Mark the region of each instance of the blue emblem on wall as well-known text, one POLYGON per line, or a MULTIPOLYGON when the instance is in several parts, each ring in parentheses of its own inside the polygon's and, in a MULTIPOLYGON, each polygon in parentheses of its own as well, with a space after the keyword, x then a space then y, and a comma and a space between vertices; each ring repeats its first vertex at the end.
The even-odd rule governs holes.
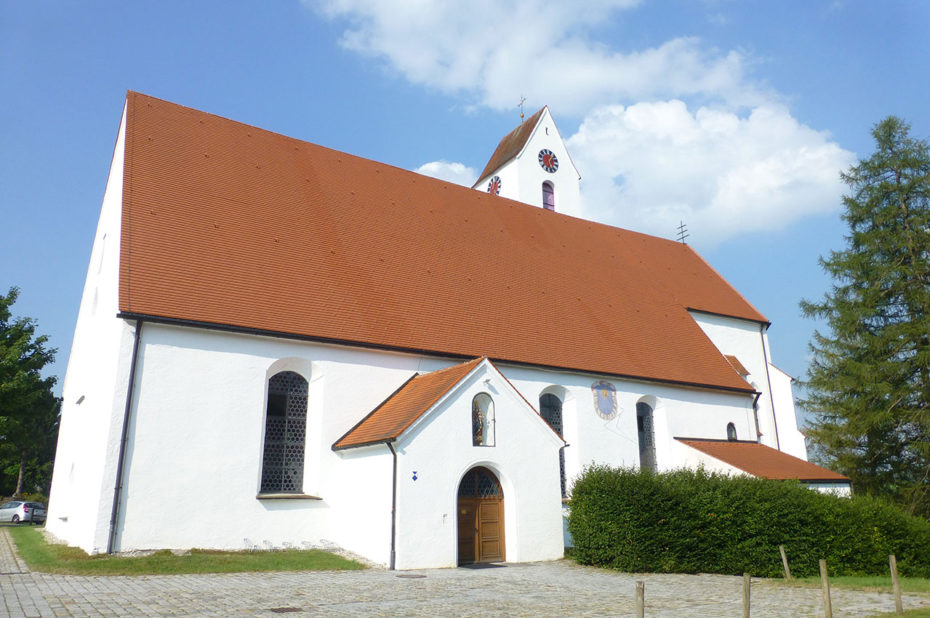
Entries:
POLYGON ((611 420, 616 417, 618 411, 618 407, 615 388, 611 383, 604 381, 599 381, 592 384, 592 392, 594 399, 594 408, 599 417, 605 420, 611 420))

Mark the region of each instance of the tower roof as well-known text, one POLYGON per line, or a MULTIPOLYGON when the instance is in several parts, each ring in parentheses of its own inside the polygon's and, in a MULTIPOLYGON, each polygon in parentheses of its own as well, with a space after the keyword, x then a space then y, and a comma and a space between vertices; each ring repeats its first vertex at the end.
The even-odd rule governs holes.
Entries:
POLYGON ((483 179, 517 156, 523 149, 547 108, 544 106, 502 138, 487 164, 480 174, 475 186, 483 179))

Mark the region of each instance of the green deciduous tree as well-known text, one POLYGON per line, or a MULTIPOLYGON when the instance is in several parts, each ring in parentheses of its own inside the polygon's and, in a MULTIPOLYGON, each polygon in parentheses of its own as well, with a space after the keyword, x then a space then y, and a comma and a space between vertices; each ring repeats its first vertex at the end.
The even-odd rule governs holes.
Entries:
POLYGON ((846 248, 820 260, 823 268, 833 279, 832 288, 820 302, 801 302, 805 315, 825 320, 830 333, 815 332, 810 346, 814 356, 808 371, 807 397, 801 403, 817 417, 809 433, 823 462, 852 478, 855 491, 891 498, 916 514, 930 515, 930 273, 930 152, 927 142, 909 136, 910 125, 892 116, 872 128, 877 150, 841 176, 851 191, 844 199, 844 219, 849 226, 846 248))
POLYGON ((47 348, 47 336, 36 336, 34 322, 29 318, 13 318, 11 308, 17 299, 19 290, 14 287, 4 296, 0 294, 0 474, 1 492, 11 485, 17 495, 23 492, 28 473, 32 473, 31 488, 40 487, 47 490, 58 427, 59 399, 51 392, 57 380, 53 377, 42 377, 40 371, 53 360, 56 350, 47 348), (11 475, 15 477, 15 483, 8 480, 11 475))

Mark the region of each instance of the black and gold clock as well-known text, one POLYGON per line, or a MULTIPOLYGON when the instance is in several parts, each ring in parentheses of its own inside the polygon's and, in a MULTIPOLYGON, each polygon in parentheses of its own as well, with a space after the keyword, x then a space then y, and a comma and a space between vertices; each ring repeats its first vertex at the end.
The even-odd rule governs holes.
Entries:
POLYGON ((547 149, 542 149, 539 153, 538 160, 541 167, 546 171, 553 174, 558 168, 558 160, 555 154, 551 151, 547 149))

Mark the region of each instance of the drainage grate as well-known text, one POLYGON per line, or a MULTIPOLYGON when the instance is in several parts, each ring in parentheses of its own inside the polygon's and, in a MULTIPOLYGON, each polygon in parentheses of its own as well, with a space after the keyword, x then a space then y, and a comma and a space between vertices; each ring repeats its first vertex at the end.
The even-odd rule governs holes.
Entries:
POLYGON ((395 577, 402 578, 416 579, 419 578, 425 578, 428 576, 421 574, 399 574, 395 577))
POLYGON ((303 611, 297 607, 279 607, 277 608, 270 608, 271 613, 293 613, 303 611))

